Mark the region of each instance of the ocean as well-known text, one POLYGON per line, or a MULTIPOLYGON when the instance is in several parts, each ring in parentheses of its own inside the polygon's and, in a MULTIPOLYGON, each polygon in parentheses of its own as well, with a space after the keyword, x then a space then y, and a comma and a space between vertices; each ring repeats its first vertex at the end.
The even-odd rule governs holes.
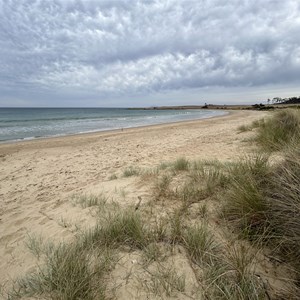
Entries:
POLYGON ((190 120, 202 119, 227 114, 223 111, 209 110, 145 110, 141 109, 133 110, 122 108, 0 108, 0 142, 24 140, 57 136, 71 135, 75 134, 136 127, 190 120))

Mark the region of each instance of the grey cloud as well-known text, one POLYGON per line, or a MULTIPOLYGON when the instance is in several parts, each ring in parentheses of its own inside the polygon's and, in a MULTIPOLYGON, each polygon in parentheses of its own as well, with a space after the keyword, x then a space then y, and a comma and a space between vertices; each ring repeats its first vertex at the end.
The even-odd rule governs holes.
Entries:
POLYGON ((276 0, 257 1, 235 0, 223 1, 219 0, 161 1, 83 1, 1 0, 0 5, 0 89, 3 95, 26 94, 50 96, 56 94, 70 98, 80 95, 101 96, 105 97, 114 96, 145 95, 159 92, 214 87, 243 87, 291 83, 300 84, 300 6, 297 0, 280 1, 276 0))

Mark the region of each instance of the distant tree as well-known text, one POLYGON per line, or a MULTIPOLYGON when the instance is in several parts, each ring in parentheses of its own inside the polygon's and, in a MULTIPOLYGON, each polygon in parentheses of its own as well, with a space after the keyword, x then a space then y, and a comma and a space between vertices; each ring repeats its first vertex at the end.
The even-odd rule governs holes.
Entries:
MULTIPOLYGON (((300 102, 300 96, 298 97, 283 98, 277 97, 273 98, 272 101, 273 104, 299 104, 300 102)), ((268 102, 269 104, 269 100, 268 98, 268 102)))
POLYGON ((274 103, 277 103, 278 104, 282 102, 282 98, 278 97, 276 97, 272 99, 273 104, 274 103))

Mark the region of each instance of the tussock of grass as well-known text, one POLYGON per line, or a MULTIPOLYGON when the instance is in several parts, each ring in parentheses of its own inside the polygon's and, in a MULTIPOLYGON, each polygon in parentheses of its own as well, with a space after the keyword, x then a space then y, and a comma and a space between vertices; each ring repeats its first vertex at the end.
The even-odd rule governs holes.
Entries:
POLYGON ((206 203, 205 203, 199 207, 199 214, 201 218, 206 218, 208 213, 208 209, 206 203))
POLYGON ((170 232, 170 239, 172 244, 177 243, 181 243, 183 239, 183 229, 181 217, 180 212, 175 212, 169 222, 170 222, 171 231, 170 232))
POLYGON ((202 292, 203 296, 207 299, 226 300, 239 300, 243 299, 252 300, 257 300, 270 299, 267 295, 265 290, 264 285, 260 277, 256 276, 253 272, 249 272, 242 277, 237 277, 235 273, 227 267, 222 264, 218 262, 206 272, 207 288, 202 292))
POLYGON ((189 168, 190 164, 188 160, 186 158, 182 157, 183 158, 178 158, 173 164, 173 170, 176 171, 187 171, 189 168))
POLYGON ((83 208, 85 208, 95 206, 103 206, 105 205, 107 201, 107 197, 103 194, 95 195, 90 194, 92 195, 73 195, 71 199, 74 205, 79 205, 83 208))
POLYGON ((223 165, 213 165, 215 164, 209 165, 203 164, 203 165, 194 170, 190 173, 190 177, 193 183, 198 185, 198 186, 202 185, 203 189, 206 193, 208 198, 208 196, 210 196, 216 192, 220 188, 224 188, 228 182, 228 178, 226 172, 226 167, 223 165))
POLYGON ((297 146, 293 146, 286 154, 285 160, 274 169, 269 182, 269 188, 266 194, 267 210, 267 217, 273 232, 274 240, 284 254, 284 256, 292 260, 300 275, 300 150, 297 146))
POLYGON ((233 221, 235 221, 242 233, 249 237, 264 232, 267 225, 265 213, 266 213, 266 205, 264 193, 264 188, 267 184, 267 177, 270 172, 267 156, 255 155, 254 157, 250 157, 241 162, 235 163, 229 170, 230 182, 225 197, 227 201, 224 209, 224 213, 227 218, 233 221))
POLYGON ((288 144, 293 143, 299 143, 300 139, 300 112, 296 110, 291 110, 287 109, 275 113, 273 117, 266 120, 262 123, 259 124, 258 130, 258 134, 255 140, 264 150, 269 151, 283 150, 288 144))
POLYGON ((217 245, 212 235, 208 230, 208 228, 204 225, 199 225, 201 226, 190 227, 186 229, 183 235, 183 243, 187 250, 189 255, 194 263, 198 265, 209 262, 213 258, 214 254, 217 250, 217 245))
POLYGON ((274 249, 293 265, 299 275, 300 273, 300 209, 300 152, 297 144, 290 147, 286 153, 283 161, 272 167, 268 165, 265 158, 258 158, 237 164, 231 170, 231 182, 228 190, 226 194, 226 200, 224 208, 224 215, 236 224, 238 229, 242 232, 244 237, 261 242, 266 245, 274 249))
POLYGON ((224 249, 223 254, 214 257, 214 259, 209 261, 209 265, 205 270, 206 289, 204 289, 203 296, 207 299, 231 299, 235 300, 244 299, 268 299, 266 288, 261 278, 255 274, 255 265, 254 261, 255 255, 249 251, 249 249, 242 244, 238 243, 234 243, 233 245, 229 245, 224 249))
POLYGON ((123 177, 127 177, 136 176, 140 174, 140 169, 132 166, 131 166, 127 168, 123 171, 123 177))
POLYGON ((246 132, 252 130, 251 126, 243 125, 242 125, 238 127, 238 131, 239 133, 246 132))
POLYGON ((154 261, 158 261, 161 256, 162 256, 162 252, 158 244, 154 242, 146 246, 143 250, 143 257, 144 263, 149 264, 154 261))
POLYGON ((253 121, 251 127, 254 128, 252 129, 257 128, 264 125, 265 120, 264 119, 261 119, 253 121))
POLYGON ((172 179, 170 175, 166 174, 165 174, 162 176, 157 178, 155 182, 152 190, 154 199, 156 200, 160 200, 164 198, 170 198, 171 195, 172 197, 173 192, 170 188, 171 181, 172 179))
POLYGON ((43 254, 44 250, 44 241, 41 236, 33 235, 28 235, 27 242, 26 240, 25 244, 27 247, 31 252, 31 253, 39 259, 42 254, 43 254))
POLYGON ((83 236, 83 244, 89 245, 102 246, 113 248, 117 248, 121 246, 129 246, 133 248, 141 249, 147 245, 149 241, 149 237, 148 232, 145 228, 144 223, 141 219, 138 213, 130 210, 126 211, 122 211, 108 217, 105 223, 97 225, 83 236))
POLYGON ((157 168, 158 172, 160 170, 166 170, 169 166, 170 168, 170 163, 166 162, 164 162, 160 163, 160 164, 157 168))
POLYGON ((22 298, 22 296, 55 299, 94 299, 97 295, 97 299, 104 299, 103 293, 104 288, 99 280, 104 273, 107 264, 101 263, 101 260, 96 260, 96 263, 92 264, 90 253, 82 250, 75 245, 69 244, 61 244, 51 252, 46 253, 45 265, 39 268, 34 272, 21 279, 17 280, 14 285, 13 289, 9 296, 12 299, 22 298))

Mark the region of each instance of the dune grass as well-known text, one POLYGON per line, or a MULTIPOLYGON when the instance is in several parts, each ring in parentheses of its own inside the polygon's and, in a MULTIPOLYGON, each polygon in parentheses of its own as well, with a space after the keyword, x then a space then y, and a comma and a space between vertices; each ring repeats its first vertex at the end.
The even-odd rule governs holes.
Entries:
POLYGON ((96 299, 104 299, 104 287, 102 278, 105 272, 109 267, 107 261, 103 259, 103 254, 95 256, 95 252, 91 253, 83 250, 75 244, 59 244, 50 251, 44 252, 45 257, 44 264, 40 266, 33 272, 22 278, 16 280, 12 289, 8 296, 9 299, 17 299, 27 297, 54 299, 96 299))
POLYGON ((268 190, 266 191, 267 217, 272 232, 271 239, 277 245, 284 257, 292 261, 299 273, 299 280, 300 278, 300 150, 298 146, 294 145, 286 152, 284 161, 275 167, 270 177, 268 190))
POLYGON ((186 280, 184 276, 179 276, 176 271, 173 267, 164 268, 161 266, 154 272, 148 271, 150 277, 150 281, 144 281, 142 284, 144 288, 154 295, 160 297, 160 299, 164 299, 167 297, 174 297, 176 294, 176 292, 185 292, 186 283, 185 282, 186 280))
POLYGON ((226 218, 233 222, 243 235, 251 240, 264 240, 267 245, 272 245, 276 249, 295 266, 300 275, 299 263, 300 259, 300 162, 300 151, 298 147, 294 145, 285 154, 285 159, 280 163, 272 167, 260 160, 249 162, 236 166, 233 172, 233 179, 229 188, 226 194, 226 200, 223 211, 226 218))
POLYGON ((224 212, 224 216, 234 224, 236 229, 245 237, 253 241, 260 241, 262 245, 270 248, 277 255, 281 255, 283 260, 290 263, 297 275, 299 282, 300 280, 300 177, 300 152, 299 147, 300 133, 299 129, 300 123, 299 111, 291 110, 285 110, 275 113, 273 117, 258 125, 258 135, 256 140, 258 144, 269 152, 275 150, 281 150, 282 161, 272 166, 267 163, 267 156, 257 156, 257 158, 243 162, 239 162, 233 166, 230 172, 231 180, 225 196, 224 212))
POLYGON ((256 155, 255 156, 246 158, 245 160, 235 163, 228 169, 228 186, 224 195, 226 202, 224 206, 223 213, 229 220, 234 221, 241 232, 249 237, 265 231, 267 224, 265 215, 266 211, 266 205, 264 188, 267 184, 267 175, 271 172, 268 164, 268 160, 266 156, 256 155))
POLYGON ((228 245, 223 249, 223 253, 221 253, 212 260, 210 260, 209 265, 205 270, 205 274, 204 275, 206 284, 204 289, 201 294, 206 299, 226 299, 230 300, 251 299, 255 300, 266 299, 270 299, 268 292, 261 278, 255 274, 255 265, 254 261, 255 257, 255 253, 249 252, 248 248, 236 242, 231 245, 228 245))
POLYGON ((93 245, 98 247, 102 247, 117 248, 121 246, 128 246, 132 248, 136 248, 141 249, 146 246, 149 242, 149 234, 145 228, 144 222, 140 218, 139 214, 131 210, 127 210, 108 215, 105 224, 98 224, 83 235, 83 245, 93 245))
POLYGON ((300 110, 285 109, 277 112, 271 117, 258 124, 258 133, 255 139, 256 142, 261 146, 263 150, 268 151, 275 151, 282 150, 288 145, 292 143, 299 143, 300 139, 300 110))
POLYGON ((140 169, 136 167, 130 166, 126 168, 123 172, 123 177, 127 177, 136 176, 140 174, 140 169))
POLYGON ((190 165, 189 161, 184 157, 180 157, 182 158, 178 158, 173 164, 173 170, 176 171, 187 171, 189 168, 190 165))
POLYGON ((205 225, 201 224, 194 227, 190 227, 186 229, 183 235, 183 243, 185 246, 189 255, 194 263, 200 265, 204 263, 208 263, 215 255, 218 247, 213 237, 213 236, 205 225))
POLYGON ((72 203, 75 205, 79 205, 83 208, 85 208, 95 206, 103 206, 107 202, 107 198, 102 192, 101 194, 95 195, 92 194, 88 195, 85 194, 81 195, 73 195, 71 198, 72 203))

